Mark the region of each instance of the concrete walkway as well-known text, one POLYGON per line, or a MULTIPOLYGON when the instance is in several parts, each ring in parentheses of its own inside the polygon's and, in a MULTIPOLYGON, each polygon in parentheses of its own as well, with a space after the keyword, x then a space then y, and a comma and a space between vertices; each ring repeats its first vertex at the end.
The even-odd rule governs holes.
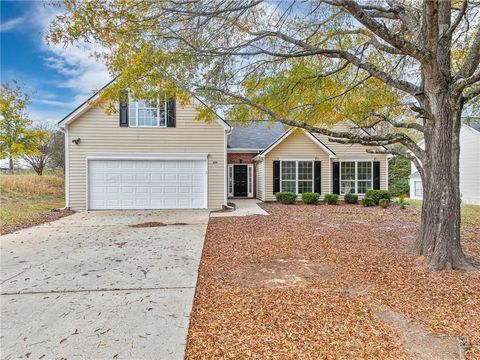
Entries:
POLYGON ((236 209, 234 211, 214 212, 211 213, 211 217, 222 217, 239 216, 262 215, 270 215, 258 205, 262 201, 255 199, 231 199, 230 202, 232 202, 236 205, 236 209))
POLYGON ((183 359, 187 332, 209 211, 187 211, 131 211, 78 213, 51 223, 24 230, 0 237, 1 261, 1 359, 29 358, 35 359, 183 359), (148 222, 160 222, 168 225, 153 227, 130 227, 148 222))

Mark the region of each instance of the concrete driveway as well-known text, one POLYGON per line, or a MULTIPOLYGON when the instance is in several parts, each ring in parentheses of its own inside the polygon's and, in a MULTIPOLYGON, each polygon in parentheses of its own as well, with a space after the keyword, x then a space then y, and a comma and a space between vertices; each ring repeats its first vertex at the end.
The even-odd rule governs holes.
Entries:
POLYGON ((29 358, 40 359, 183 359, 185 344, 198 270, 209 213, 205 210, 180 211, 130 211, 78 213, 51 223, 24 230, 1 237, 1 359, 29 358), (149 222, 160 222, 168 226, 142 227, 131 227, 149 222))

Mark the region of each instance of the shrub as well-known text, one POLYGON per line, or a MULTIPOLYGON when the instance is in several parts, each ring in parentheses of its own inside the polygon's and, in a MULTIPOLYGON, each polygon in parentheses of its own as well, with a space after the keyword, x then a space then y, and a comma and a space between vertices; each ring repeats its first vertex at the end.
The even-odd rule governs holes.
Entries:
POLYGON ((378 205, 380 199, 386 199, 391 200, 392 196, 391 192, 387 190, 368 190, 365 195, 365 197, 373 199, 375 203, 375 205, 378 205))
POLYGON ((304 193, 302 193, 302 202, 305 204, 317 204, 319 200, 319 195, 318 193, 306 192, 304 193))
POLYGON ((401 209, 405 209, 407 204, 406 200, 405 202, 405 197, 402 193, 402 196, 401 194, 398 200, 398 205, 399 205, 401 209))
POLYGON ((374 205, 376 205, 374 200, 372 198, 366 197, 364 198, 363 198, 361 202, 364 207, 376 206, 374 205))
POLYGON ((358 196, 354 194, 349 193, 344 196, 344 201, 349 204, 357 204, 358 202, 358 196))
POLYGON ((390 200, 388 199, 380 199, 379 202, 379 206, 385 209, 386 207, 387 209, 390 205, 390 200))
POLYGON ((275 194, 277 201, 278 201, 283 204, 294 204, 296 200, 297 195, 293 192, 277 192, 275 194))
POLYGON ((324 195, 324 201, 326 204, 333 205, 337 204, 338 199, 338 195, 336 194, 329 193, 324 195))

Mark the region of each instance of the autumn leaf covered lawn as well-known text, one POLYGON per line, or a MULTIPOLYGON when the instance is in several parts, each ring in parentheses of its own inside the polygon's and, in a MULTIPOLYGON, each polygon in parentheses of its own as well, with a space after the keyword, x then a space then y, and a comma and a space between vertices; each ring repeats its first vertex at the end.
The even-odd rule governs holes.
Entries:
MULTIPOLYGON (((480 359, 480 274, 451 271, 431 274, 418 264, 410 250, 419 226, 419 209, 413 206, 403 210, 397 207, 387 209, 369 208, 354 205, 318 206, 264 204, 270 216, 210 218, 189 331, 186 358, 191 359, 233 358, 329 359, 406 359, 442 353, 448 358, 448 349, 443 349, 443 342, 450 344, 453 352, 457 351, 457 342, 463 344, 467 359, 480 359), (424 339, 409 327, 402 326, 402 319, 426 332, 424 339), (428 353, 417 355, 412 339, 420 338, 420 353, 425 348, 428 353)), ((480 223, 466 223, 462 229, 463 245, 467 255, 480 259, 480 223)))

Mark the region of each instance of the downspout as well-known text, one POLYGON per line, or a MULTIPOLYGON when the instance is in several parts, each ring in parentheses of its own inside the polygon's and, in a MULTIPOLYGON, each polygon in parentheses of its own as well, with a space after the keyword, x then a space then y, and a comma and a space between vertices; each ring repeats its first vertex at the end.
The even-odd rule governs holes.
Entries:
POLYGON ((69 147, 68 130, 68 126, 67 124, 63 127, 59 127, 60 129, 64 134, 64 186, 65 202, 65 206, 60 210, 68 210, 70 209, 69 202, 69 147))

